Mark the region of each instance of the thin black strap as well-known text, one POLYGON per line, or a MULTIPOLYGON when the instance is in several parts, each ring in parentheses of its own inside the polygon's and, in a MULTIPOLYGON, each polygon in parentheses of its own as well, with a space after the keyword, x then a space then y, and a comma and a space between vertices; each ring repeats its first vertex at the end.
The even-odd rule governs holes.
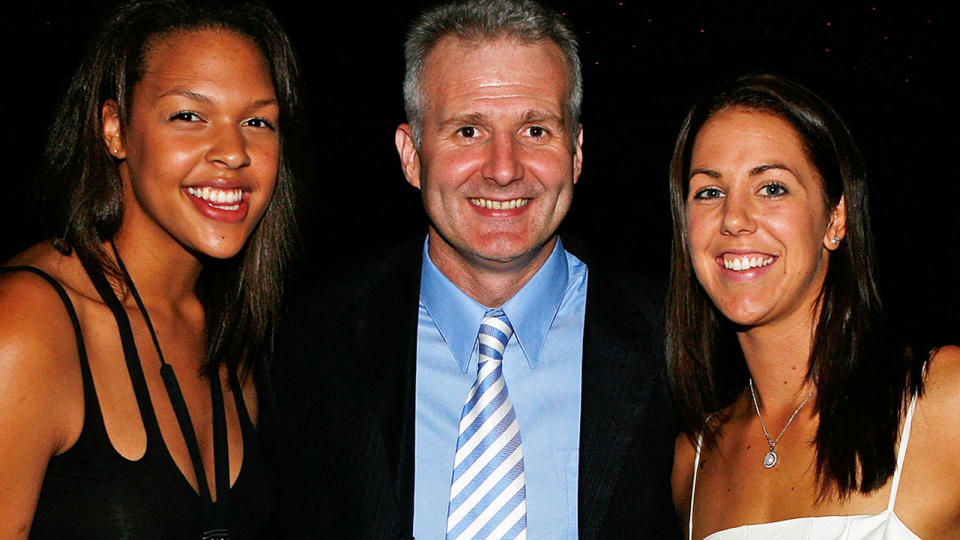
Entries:
MULTIPOLYGON (((144 319, 161 364, 160 373, 170 400, 175 412, 181 432, 183 436, 190 455, 197 483, 198 492, 202 500, 207 501, 211 500, 200 455, 199 446, 190 416, 172 367, 166 362, 153 326, 143 302, 114 246, 114 252, 118 266, 123 274, 132 295, 144 319)), ((208 508, 208 519, 212 519, 212 514, 208 508)))
MULTIPOLYGON (((183 436, 190 455, 197 483, 198 492, 202 500, 207 501, 211 500, 196 436, 189 413, 172 367, 165 363, 161 367, 160 372, 170 400, 175 412, 181 432, 183 436)), ((208 519, 213 517, 208 509, 208 519)))
POLYGON ((194 469, 200 497, 204 502, 206 528, 203 534, 204 539, 229 538, 229 532, 226 527, 229 504, 229 459, 225 412, 219 376, 210 376, 212 409, 213 409, 215 483, 218 503, 214 504, 208 488, 196 434, 181 390, 172 367, 164 359, 160 345, 147 310, 112 240, 111 246, 119 268, 123 274, 132 295, 144 319, 161 363, 161 376, 189 452, 194 469))
POLYGON ((42 278, 50 284, 57 293, 65 307, 73 327, 77 346, 82 379, 84 387, 85 416, 89 418, 92 413, 101 418, 94 384, 86 352, 81 326, 74 306, 68 294, 62 285, 54 278, 39 268, 23 265, 18 266, 0 267, 0 274, 8 273, 16 271, 28 271, 42 278))
POLYGON ((214 445, 215 483, 217 495, 217 502, 215 506, 215 518, 214 523, 225 527, 229 510, 229 459, 216 459, 221 456, 228 456, 229 451, 226 428, 226 419, 223 395, 219 375, 211 376, 211 394, 214 423, 213 441, 214 445))
POLYGON ((143 372, 130 321, 124 308, 106 279, 101 268, 93 261, 89 261, 84 257, 79 257, 91 281, 98 292, 101 298, 113 314, 117 325, 128 373, 133 387, 141 418, 148 433, 148 444, 151 439, 162 441, 162 436, 157 419, 150 400, 150 395, 143 372))
POLYGON ((228 374, 228 378, 238 415, 244 440, 245 442, 249 438, 256 435, 247 428, 254 428, 253 423, 246 406, 241 386, 236 372, 231 370, 228 374))
POLYGON ((42 270, 32 266, 19 265, 21 266, 0 267, 0 274, 8 273, 18 271, 28 271, 42 278, 50 284, 57 293, 65 307, 73 327, 77 344, 79 357, 81 358, 81 369, 85 374, 89 374, 89 367, 86 354, 85 347, 79 320, 72 302, 68 294, 61 284, 54 278, 42 270))

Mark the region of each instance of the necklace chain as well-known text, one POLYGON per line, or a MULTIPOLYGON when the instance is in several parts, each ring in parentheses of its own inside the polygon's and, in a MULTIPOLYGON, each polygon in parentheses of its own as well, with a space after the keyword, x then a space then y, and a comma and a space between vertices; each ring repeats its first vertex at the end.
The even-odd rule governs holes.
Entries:
POLYGON ((797 407, 792 414, 783 428, 775 439, 771 440, 769 433, 766 427, 761 414, 755 392, 752 377, 749 380, 749 386, 753 403, 765 437, 771 450, 764 457, 763 466, 769 469, 776 465, 778 460, 778 456, 775 450, 776 446, 799 412, 813 396, 813 390, 807 396, 797 407))

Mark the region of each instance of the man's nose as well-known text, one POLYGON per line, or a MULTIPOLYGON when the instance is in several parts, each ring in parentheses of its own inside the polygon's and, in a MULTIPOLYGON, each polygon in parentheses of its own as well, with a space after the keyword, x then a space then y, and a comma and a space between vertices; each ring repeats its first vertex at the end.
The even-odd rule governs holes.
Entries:
POLYGON ((523 177, 524 170, 519 158, 517 146, 518 142, 511 136, 502 133, 494 135, 488 147, 488 151, 481 173, 484 177, 494 181, 501 185, 506 185, 523 177))

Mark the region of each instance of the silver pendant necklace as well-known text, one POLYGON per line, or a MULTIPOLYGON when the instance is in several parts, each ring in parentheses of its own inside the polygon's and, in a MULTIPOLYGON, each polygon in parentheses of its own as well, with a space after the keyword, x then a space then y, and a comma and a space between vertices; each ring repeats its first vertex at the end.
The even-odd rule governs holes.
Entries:
POLYGON ((760 412, 753 384, 752 377, 749 380, 749 386, 753 403, 759 420, 770 449, 763 459, 763 466, 768 469, 774 468, 778 461, 778 456, 775 450, 777 444, 796 416, 813 395, 812 391, 808 395, 796 408, 779 434, 773 441, 771 439, 760 412))

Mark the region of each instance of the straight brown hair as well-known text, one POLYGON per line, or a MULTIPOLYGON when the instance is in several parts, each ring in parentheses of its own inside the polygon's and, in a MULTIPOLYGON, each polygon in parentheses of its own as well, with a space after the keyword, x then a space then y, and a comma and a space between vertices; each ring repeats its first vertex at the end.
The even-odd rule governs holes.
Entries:
POLYGON ((707 423, 706 419, 723 409, 745 389, 749 375, 731 323, 716 309, 693 273, 685 224, 692 148, 699 130, 711 117, 724 110, 741 109, 772 114, 789 123, 800 137, 807 157, 822 177, 824 202, 832 210, 843 196, 846 209, 846 236, 837 250, 831 252, 828 269, 818 300, 821 311, 815 327, 806 377, 816 385, 817 393, 813 404, 820 417, 815 443, 817 476, 822 496, 834 490, 843 498, 855 490, 867 493, 883 486, 896 469, 895 449, 902 415, 909 398, 922 391, 922 362, 915 361, 909 347, 896 343, 887 331, 877 284, 877 272, 869 216, 866 167, 850 133, 834 109, 815 93, 792 81, 770 74, 749 74, 717 88, 692 107, 683 124, 672 157, 669 179, 673 224, 672 263, 666 316, 668 373, 680 416, 689 437, 702 434, 709 444, 723 418, 707 423))
POLYGON ((50 128, 38 190, 46 214, 44 225, 55 246, 65 253, 74 251, 81 260, 98 266, 117 278, 121 274, 102 246, 118 231, 123 215, 123 189, 115 160, 106 149, 101 132, 101 107, 108 99, 118 102, 122 122, 127 123, 134 89, 143 76, 150 46, 161 38, 195 30, 221 28, 242 34, 257 45, 268 67, 278 100, 281 153, 275 191, 262 219, 240 254, 228 260, 206 259, 196 290, 205 308, 207 351, 203 369, 213 375, 222 364, 243 376, 272 351, 272 340, 282 303, 285 270, 299 240, 295 213, 299 184, 306 171, 306 139, 299 68, 290 39, 269 9, 257 2, 222 2, 183 0, 146 0, 123 3, 108 13, 88 45, 81 64, 71 80, 50 128))

